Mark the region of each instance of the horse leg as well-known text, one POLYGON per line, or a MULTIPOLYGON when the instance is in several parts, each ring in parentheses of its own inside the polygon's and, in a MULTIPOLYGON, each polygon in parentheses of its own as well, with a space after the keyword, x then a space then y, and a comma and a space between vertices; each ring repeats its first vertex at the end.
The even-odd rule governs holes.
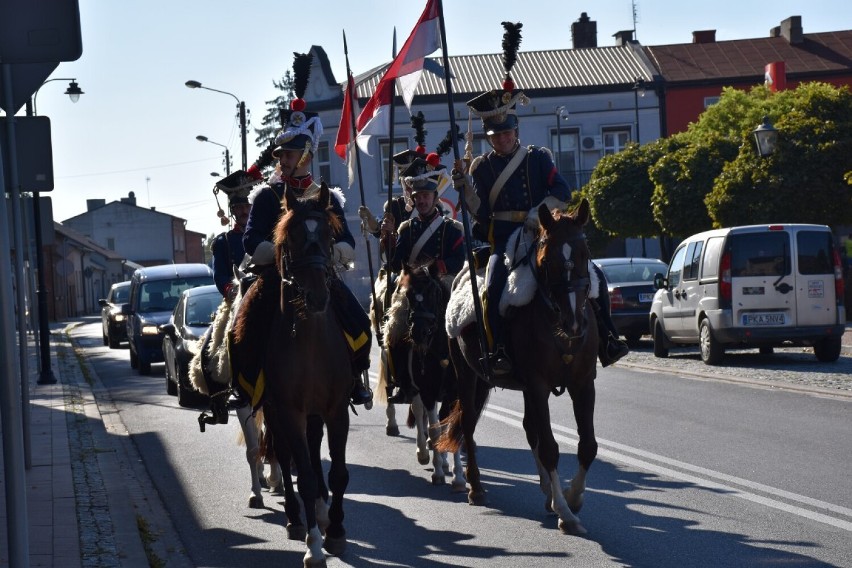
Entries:
POLYGON ((570 483, 569 487, 565 492, 565 498, 572 512, 576 514, 582 509, 586 475, 597 453, 598 446, 595 436, 593 419, 596 393, 595 392, 594 383, 590 381, 578 393, 572 393, 572 401, 579 437, 577 456, 579 465, 577 473, 570 483))
POLYGON ((337 556, 341 555, 345 550, 347 544, 346 537, 346 532, 343 525, 344 514, 343 507, 343 497, 349 481, 349 475, 346 463, 346 448, 349 430, 349 417, 347 404, 343 403, 338 410, 327 422, 329 455, 331 463, 329 471, 329 485, 331 492, 331 505, 329 511, 329 519, 330 523, 326 531, 324 547, 328 553, 337 556))
POLYGON ((566 534, 581 535, 587 532, 578 519, 571 511, 564 495, 558 473, 559 450, 551 429, 549 407, 548 402, 549 392, 544 381, 539 381, 524 391, 525 405, 525 413, 524 426, 527 431, 527 440, 537 440, 537 445, 531 448, 536 457, 540 462, 550 488, 551 507, 559 517, 558 527, 566 534))
POLYGON ((475 449, 474 434, 479 413, 482 407, 476 405, 484 403, 488 393, 486 388, 480 388, 479 379, 473 370, 467 363, 466 359, 462 353, 459 340, 454 339, 450 343, 451 357, 457 371, 459 397, 458 402, 461 413, 461 424, 463 435, 465 450, 467 454, 467 465, 465 473, 469 487, 468 494, 468 501, 470 505, 483 506, 487 503, 486 493, 482 485, 475 449))
POLYGON ((251 494, 249 500, 248 507, 255 509, 259 509, 264 507, 261 482, 263 466, 260 457, 259 436, 257 427, 251 415, 252 411, 251 406, 247 405, 236 410, 236 411, 246 445, 246 457, 251 473, 251 494))
POLYGON ((437 486, 446 484, 445 473, 446 460, 445 459, 445 454, 436 448, 437 442, 441 434, 442 428, 439 422, 437 408, 433 402, 432 409, 425 409, 428 422, 428 426, 430 445, 432 449, 432 463, 433 467, 432 480, 432 484, 437 486))
POLYGON ((322 421, 319 416, 313 415, 308 417, 307 435, 312 467, 318 482, 319 493, 315 503, 315 510, 317 518, 317 523, 320 529, 321 533, 325 534, 329 523, 328 508, 328 502, 329 492, 325 480, 321 458, 321 446, 324 434, 322 421))
MULTIPOLYGON (((392 394, 393 386, 388 379, 389 369, 387 362, 387 349, 383 347, 381 355, 378 372, 379 374, 379 383, 377 388, 377 392, 384 393, 383 397, 386 403, 388 397, 392 394)), ((386 436, 399 436, 400 433, 396 418, 395 408, 395 404, 386 404, 386 436)))
POLYGON ((411 402, 411 408, 414 418, 414 423, 416 434, 416 454, 419 465, 424 465, 428 464, 430 460, 430 453, 427 444, 427 428, 426 411, 422 399, 418 393, 411 402))

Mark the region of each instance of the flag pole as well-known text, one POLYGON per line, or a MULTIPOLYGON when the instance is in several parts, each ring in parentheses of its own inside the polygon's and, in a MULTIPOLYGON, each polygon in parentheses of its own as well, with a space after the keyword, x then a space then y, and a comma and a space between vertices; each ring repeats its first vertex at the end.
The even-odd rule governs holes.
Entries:
MULTIPOLYGON (((387 204, 388 210, 386 214, 393 214, 391 205, 393 197, 393 170, 394 166, 393 155, 394 146, 396 79, 392 83, 389 107, 389 138, 388 159, 387 182, 387 204)), ((386 311, 390 305, 392 294, 390 274, 390 263, 396 244, 393 240, 393 235, 388 235, 385 245, 385 261, 387 284, 383 306, 386 311)), ((392 62, 396 59, 397 55, 396 42, 396 29, 394 26, 392 53, 392 62)), ((398 220, 394 219, 394 225, 398 227, 398 220)))
MULTIPOLYGON (((470 281, 472 294, 474 299, 473 303, 478 330, 479 345, 482 356, 482 365, 484 374, 489 383, 491 382, 491 371, 488 359, 488 351, 485 339, 486 335, 484 327, 482 310, 476 277, 476 271, 474 261, 470 223, 464 191, 459 191, 459 207, 461 212, 467 260, 470 273, 470 281)), ((459 163, 460 159, 451 81, 451 74, 449 62, 442 0, 436 0, 438 7, 439 22, 445 83, 447 96, 454 163, 459 163)))
MULTIPOLYGON (((366 206, 362 172, 360 154, 356 141, 357 131, 355 119, 354 106, 357 96, 353 79, 350 85, 350 80, 352 77, 348 56, 348 49, 345 31, 343 29, 343 41, 347 75, 346 82, 350 103, 349 107, 351 140, 355 157, 358 180, 359 192, 362 206, 366 206)), ((367 255, 371 294, 373 305, 377 305, 377 301, 375 293, 375 282, 371 246, 367 233, 362 230, 365 241, 367 255)), ((380 327, 376 332, 380 335, 380 327)))

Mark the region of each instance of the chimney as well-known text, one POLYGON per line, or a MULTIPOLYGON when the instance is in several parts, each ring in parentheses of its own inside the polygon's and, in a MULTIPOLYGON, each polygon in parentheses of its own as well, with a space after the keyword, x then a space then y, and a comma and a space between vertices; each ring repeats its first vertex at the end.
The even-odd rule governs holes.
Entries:
POLYGON ((120 202, 135 206, 136 206, 136 199, 134 191, 130 191, 127 198, 120 198, 120 202))
POLYGON ((715 43, 716 41, 715 35, 717 30, 701 30, 699 31, 693 31, 693 44, 700 44, 715 43))
POLYGON ((803 41, 803 29, 801 23, 801 16, 791 16, 781 22, 780 29, 780 35, 787 39, 790 44, 801 44, 803 41))
POLYGON ((571 25, 572 39, 573 49, 592 48, 597 47, 597 36, 596 21, 591 21, 586 12, 582 12, 579 20, 575 22, 571 25))
POLYGON ((87 207, 87 211, 90 212, 101 207, 105 206, 105 199, 87 199, 86 201, 87 207))
POLYGON ((624 31, 619 31, 612 35, 615 37, 615 46, 624 46, 633 40, 633 30, 622 30, 624 31))

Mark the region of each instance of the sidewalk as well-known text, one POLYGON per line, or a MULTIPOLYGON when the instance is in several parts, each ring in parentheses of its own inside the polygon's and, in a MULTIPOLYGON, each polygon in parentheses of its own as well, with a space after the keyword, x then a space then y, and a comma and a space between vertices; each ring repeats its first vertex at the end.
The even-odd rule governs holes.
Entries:
MULTIPOLYGON (((31 338, 29 372, 31 466, 25 473, 27 498, 29 565, 33 567, 109 568, 114 567, 189 566, 175 542, 173 529, 130 439, 126 436, 111 401, 91 367, 77 358, 66 329, 70 329, 79 322, 51 324, 51 361, 56 384, 40 386, 37 382, 39 357, 31 338)), ((7 529, 6 488, 4 472, 0 497, 4 513, 0 526, 0 567, 10 566, 7 529)))

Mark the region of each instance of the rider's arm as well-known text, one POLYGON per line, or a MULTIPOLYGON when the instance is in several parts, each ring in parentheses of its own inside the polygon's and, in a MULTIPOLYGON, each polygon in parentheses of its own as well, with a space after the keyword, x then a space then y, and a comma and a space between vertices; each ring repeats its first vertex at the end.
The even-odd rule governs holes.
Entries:
POLYGON ((442 260, 447 274, 457 274, 461 269, 465 260, 464 235, 460 223, 448 220, 444 225, 442 260))
POLYGON ((258 245, 265 241, 271 241, 272 233, 278 220, 281 210, 280 202, 272 189, 264 189, 256 196, 251 209, 243 238, 243 243, 246 253, 253 256, 258 245))
POLYGON ((211 250, 213 259, 213 272, 214 282, 222 296, 226 296, 226 287, 230 282, 233 277, 232 264, 229 258, 228 249, 228 245, 226 233, 220 233, 214 240, 211 246, 211 250))

